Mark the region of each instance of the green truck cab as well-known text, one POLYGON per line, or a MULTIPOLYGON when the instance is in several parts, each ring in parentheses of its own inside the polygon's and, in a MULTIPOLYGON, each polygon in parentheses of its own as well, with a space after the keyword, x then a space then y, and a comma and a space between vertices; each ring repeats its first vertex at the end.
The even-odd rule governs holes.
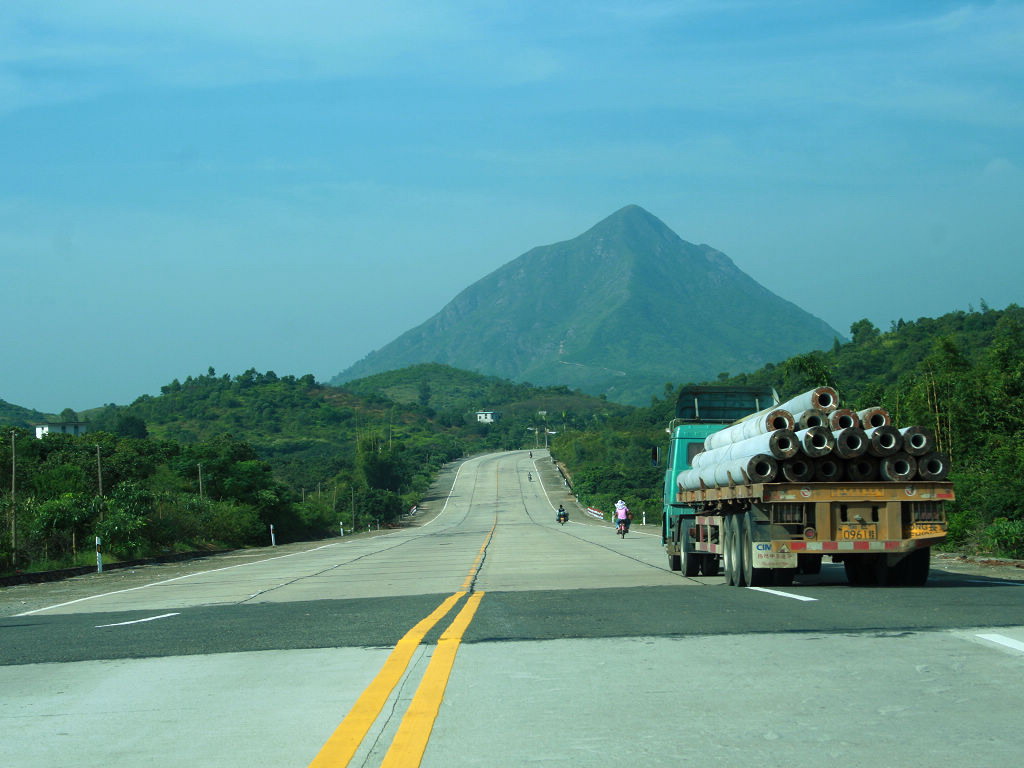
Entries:
POLYGON ((676 404, 675 417, 668 427, 669 449, 664 480, 662 540, 665 545, 678 516, 696 513, 692 508, 675 502, 677 478, 680 472, 691 468, 692 457, 704 450, 705 437, 747 416, 769 407, 778 402, 778 397, 771 388, 735 386, 688 386, 681 388, 676 404))

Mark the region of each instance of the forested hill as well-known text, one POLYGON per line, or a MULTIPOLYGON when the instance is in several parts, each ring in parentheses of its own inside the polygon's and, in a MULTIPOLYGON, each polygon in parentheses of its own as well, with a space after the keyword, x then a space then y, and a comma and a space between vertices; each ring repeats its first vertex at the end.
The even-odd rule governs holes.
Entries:
POLYGON ((0 400, 0 425, 7 425, 27 428, 35 423, 45 421, 51 417, 41 412, 8 403, 4 400, 0 400))
POLYGON ((262 373, 252 369, 236 376, 208 374, 174 381, 163 387, 159 396, 143 396, 127 407, 109 406, 82 414, 91 420, 93 429, 134 437, 146 436, 188 444, 228 434, 251 445, 283 481, 297 488, 318 486, 355 462, 357 443, 370 439, 386 442, 390 450, 407 451, 434 446, 434 456, 442 445, 455 456, 487 448, 519 447, 527 442, 527 429, 538 429, 545 413, 554 425, 613 415, 628 408, 559 387, 538 388, 439 365, 423 365, 382 374, 338 388, 320 385, 311 374, 299 377, 262 373), (479 410, 501 411, 504 417, 491 427, 477 424, 474 415, 479 410))

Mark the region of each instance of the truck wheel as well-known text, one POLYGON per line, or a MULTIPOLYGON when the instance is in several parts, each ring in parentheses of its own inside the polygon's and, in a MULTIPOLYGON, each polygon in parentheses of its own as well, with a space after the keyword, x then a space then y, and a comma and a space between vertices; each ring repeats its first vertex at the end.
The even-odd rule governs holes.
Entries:
POLYGON ((720 567, 720 561, 719 556, 712 554, 704 554, 701 558, 701 573, 705 576, 711 577, 719 575, 720 567))
POLYGON ((700 555, 692 549, 692 544, 689 540, 687 532, 680 530, 680 538, 679 542, 680 546, 681 569, 684 576, 689 577, 694 577, 698 575, 700 566, 700 555))
POLYGON ((904 579, 903 583, 907 586, 920 587, 926 584, 930 568, 930 547, 924 547, 915 550, 906 556, 901 564, 904 568, 904 579))
POLYGON ((870 559, 868 555, 860 555, 858 556, 846 557, 843 562, 845 572, 850 585, 855 586, 870 586, 876 584, 876 572, 875 563, 870 559))
POLYGON ((677 554, 669 554, 668 559, 669 569, 672 571, 679 571, 681 568, 681 556, 677 554))
POLYGON ((753 567, 753 521, 751 512, 746 512, 739 523, 741 527, 741 542, 743 569, 743 582, 745 586, 764 586, 771 581, 771 569, 753 567))
POLYGON ((726 584, 732 586, 739 586, 739 565, 738 558, 739 550, 736 533, 735 515, 729 515, 723 518, 722 525, 724 532, 724 552, 725 560, 724 567, 726 584))

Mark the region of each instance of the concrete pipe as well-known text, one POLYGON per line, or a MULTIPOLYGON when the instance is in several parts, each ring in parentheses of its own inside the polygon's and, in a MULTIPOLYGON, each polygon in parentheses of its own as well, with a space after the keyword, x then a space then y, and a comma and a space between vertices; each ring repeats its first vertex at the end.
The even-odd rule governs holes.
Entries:
POLYGON ((884 480, 902 482, 906 482, 913 479, 917 473, 917 460, 903 451, 881 459, 879 464, 880 474, 884 480))
POLYGON ((832 433, 835 439, 835 444, 832 453, 839 458, 846 459, 858 458, 868 451, 868 441, 865 432, 857 426, 845 429, 837 430, 832 433))
POLYGON ((949 464, 948 459, 944 454, 933 452, 917 457, 917 477, 922 480, 935 481, 945 480, 948 476, 949 472, 949 464))
POLYGON ((814 480, 820 482, 836 482, 842 480, 844 475, 844 463, 832 457, 825 457, 814 461, 814 480))
POLYGON ((814 477, 815 473, 815 466, 812 460, 799 457, 782 462, 779 467, 779 471, 782 476, 787 482, 804 483, 811 481, 814 477))
POLYGON ((837 392, 832 387, 822 386, 811 390, 782 403, 778 407, 793 413, 800 413, 809 409, 814 409, 829 413, 839 407, 839 400, 837 392))
POLYGON ((857 412, 862 428, 866 429, 883 426, 892 426, 892 421, 891 416, 888 411, 880 407, 872 407, 857 412))
POLYGON ((794 413, 795 425, 796 430, 803 430, 813 427, 828 426, 828 415, 821 411, 816 409, 808 409, 798 414, 794 413))
POLYGON ((792 414, 786 410, 775 408, 768 411, 763 411, 713 434, 709 435, 705 440, 705 450, 709 451, 762 434, 781 429, 793 430, 794 420, 792 414))
POLYGON ((695 469, 701 469, 730 460, 742 458, 764 453, 778 459, 789 459, 801 449, 794 432, 788 429, 780 429, 718 448, 700 453, 693 457, 690 465, 695 469))
POLYGON ((890 426, 878 426, 864 431, 868 441, 868 453, 877 457, 882 457, 894 454, 902 449, 903 439, 898 429, 890 426))
POLYGON ((810 458, 815 458, 827 455, 833 451, 835 439, 831 431, 827 427, 821 426, 798 431, 795 436, 800 445, 800 449, 804 455, 810 458))
POLYGON ((903 451, 912 456, 921 456, 934 451, 935 443, 933 433, 924 427, 912 426, 898 430, 903 438, 903 451))
POLYGON ((854 482, 866 482, 878 479, 879 470, 878 465, 880 460, 863 456, 844 463, 845 472, 848 480, 854 482))
POLYGON ((848 409, 838 409, 829 414, 829 424, 832 430, 839 430, 860 427, 860 421, 856 413, 848 409))
POLYGON ((698 490, 703 488, 724 487, 740 484, 771 482, 776 477, 778 470, 778 463, 771 455, 759 454, 753 456, 730 460, 700 469, 685 470, 677 475, 677 484, 681 490, 698 490))

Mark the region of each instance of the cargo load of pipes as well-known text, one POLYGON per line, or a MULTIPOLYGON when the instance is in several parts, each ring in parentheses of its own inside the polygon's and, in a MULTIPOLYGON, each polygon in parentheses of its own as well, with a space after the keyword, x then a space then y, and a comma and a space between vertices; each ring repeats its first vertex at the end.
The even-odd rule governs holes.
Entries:
POLYGON ((680 491, 779 481, 794 482, 840 482, 944 480, 949 474, 948 458, 936 451, 932 433, 922 426, 899 428, 893 425, 891 416, 884 408, 874 407, 855 411, 840 407, 838 394, 832 387, 818 387, 794 398, 748 416, 705 438, 704 451, 692 457, 691 469, 680 472, 676 480, 680 491))

